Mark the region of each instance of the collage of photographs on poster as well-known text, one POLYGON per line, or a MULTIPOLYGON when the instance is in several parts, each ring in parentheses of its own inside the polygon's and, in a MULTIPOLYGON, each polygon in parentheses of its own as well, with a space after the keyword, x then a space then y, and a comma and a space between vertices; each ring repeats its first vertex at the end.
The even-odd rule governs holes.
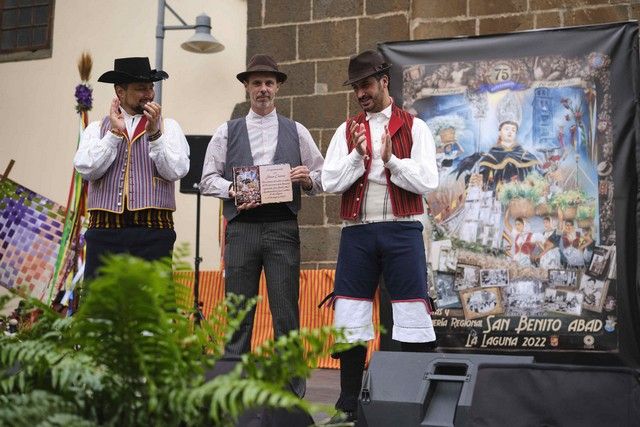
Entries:
MULTIPOLYGON (((428 245, 430 294, 435 301, 434 324, 442 348, 471 349, 613 351, 618 350, 618 294, 616 286, 616 240, 614 214, 612 100, 610 67, 612 59, 606 52, 596 50, 580 55, 568 53, 481 60, 402 65, 402 107, 426 121, 436 140, 440 185, 426 197, 432 220, 428 245)), ((545 35, 532 33, 531 38, 545 35)))

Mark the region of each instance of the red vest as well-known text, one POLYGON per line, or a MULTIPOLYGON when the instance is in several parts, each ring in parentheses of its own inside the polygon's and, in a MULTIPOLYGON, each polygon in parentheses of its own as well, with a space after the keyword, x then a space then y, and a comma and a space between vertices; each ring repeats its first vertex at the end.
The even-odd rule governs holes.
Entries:
MULTIPOLYGON (((411 132, 413 120, 412 115, 392 104, 392 112, 388 127, 392 142, 392 153, 399 159, 410 158, 413 141, 411 132)), ((391 182, 389 169, 385 169, 387 184, 389 191, 393 215, 399 217, 423 214, 424 210, 421 195, 402 189, 391 182)), ((354 220, 358 218, 371 164, 371 155, 365 163, 365 173, 342 195, 341 204, 341 218, 347 220, 354 220)), ((365 113, 362 112, 353 119, 356 123, 364 123, 366 130, 366 139, 369 153, 373 152, 372 147, 369 123, 366 119, 365 113)), ((347 125, 346 136, 349 153, 356 147, 352 144, 350 132, 347 125)))
POLYGON ((529 231, 528 233, 527 231, 525 241, 520 245, 517 243, 519 235, 516 238, 514 244, 515 242, 515 253, 522 253, 526 255, 530 255, 535 247, 535 246, 531 241, 532 235, 529 231))

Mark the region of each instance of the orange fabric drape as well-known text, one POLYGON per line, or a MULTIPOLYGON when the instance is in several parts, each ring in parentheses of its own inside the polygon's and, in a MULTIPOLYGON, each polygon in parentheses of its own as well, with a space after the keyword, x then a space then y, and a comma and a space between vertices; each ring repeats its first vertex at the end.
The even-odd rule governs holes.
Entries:
MULTIPOLYGON (((335 274, 335 270, 302 270, 300 274, 300 294, 299 299, 300 321, 300 327, 310 329, 332 325, 333 319, 333 310, 327 303, 321 308, 316 307, 324 297, 332 291, 335 274)), ((252 350, 265 340, 273 338, 272 320, 268 304, 265 278, 263 273, 260 280, 259 293, 262 297, 256 308, 252 341, 252 350)), ((206 318, 211 312, 212 308, 224 298, 224 280, 222 271, 206 271, 200 273, 200 300, 204 303, 203 311, 206 318)), ((339 361, 328 356, 320 359, 317 367, 339 369, 339 361)), ((376 330, 376 338, 368 344, 369 358, 373 350, 379 349, 380 335, 376 330)), ((377 292, 374 302, 374 325, 379 324, 379 296, 377 292)), ((191 287, 193 286, 193 273, 188 273, 184 276, 180 275, 181 282, 191 287)))

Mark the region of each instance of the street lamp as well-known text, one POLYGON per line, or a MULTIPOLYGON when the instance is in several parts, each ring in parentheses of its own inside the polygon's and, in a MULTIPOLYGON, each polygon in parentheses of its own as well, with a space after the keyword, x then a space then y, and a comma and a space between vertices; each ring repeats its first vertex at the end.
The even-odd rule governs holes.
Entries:
MULTIPOLYGON (((209 16, 204 13, 196 17, 196 21, 195 25, 189 25, 167 4, 166 0, 158 0, 158 14, 156 30, 156 70, 162 70, 163 62, 163 47, 165 31, 170 30, 176 30, 195 29, 195 34, 180 46, 185 50, 196 53, 215 53, 224 50, 224 46, 211 35, 211 20, 209 16), (183 25, 168 26, 164 26, 165 16, 165 8, 169 10, 180 22, 183 25)), ((202 259, 199 255, 200 213, 200 192, 197 184, 193 184, 193 192, 197 193, 196 244, 195 253, 194 292, 194 307, 196 314, 195 320, 199 325, 202 315, 199 300, 199 265, 202 259)), ((156 83, 156 94, 155 99, 160 104, 162 100, 162 79, 156 83)))
MULTIPOLYGON (((166 0, 158 0, 158 14, 156 30, 156 70, 162 70, 163 60, 163 47, 165 31, 170 30, 176 30, 195 29, 195 34, 180 46, 185 50, 196 53, 215 53, 224 50, 224 46, 211 35, 211 20, 209 16, 204 13, 196 17, 196 21, 195 25, 189 25, 167 4, 166 0), (168 26, 164 26, 165 14, 165 8, 169 10, 183 25, 168 26)), ((162 100, 162 79, 156 83, 156 99, 159 104, 162 100)))

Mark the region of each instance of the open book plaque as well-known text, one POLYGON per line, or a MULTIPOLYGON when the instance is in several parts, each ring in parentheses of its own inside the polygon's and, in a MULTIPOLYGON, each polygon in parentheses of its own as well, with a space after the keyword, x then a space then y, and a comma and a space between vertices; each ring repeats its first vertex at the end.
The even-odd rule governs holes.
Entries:
POLYGON ((273 203, 289 202, 293 200, 293 195, 292 184, 290 174, 291 169, 289 164, 279 164, 275 165, 249 166, 233 167, 234 186, 236 194, 235 201, 236 206, 244 203, 253 202, 262 204, 273 203))

